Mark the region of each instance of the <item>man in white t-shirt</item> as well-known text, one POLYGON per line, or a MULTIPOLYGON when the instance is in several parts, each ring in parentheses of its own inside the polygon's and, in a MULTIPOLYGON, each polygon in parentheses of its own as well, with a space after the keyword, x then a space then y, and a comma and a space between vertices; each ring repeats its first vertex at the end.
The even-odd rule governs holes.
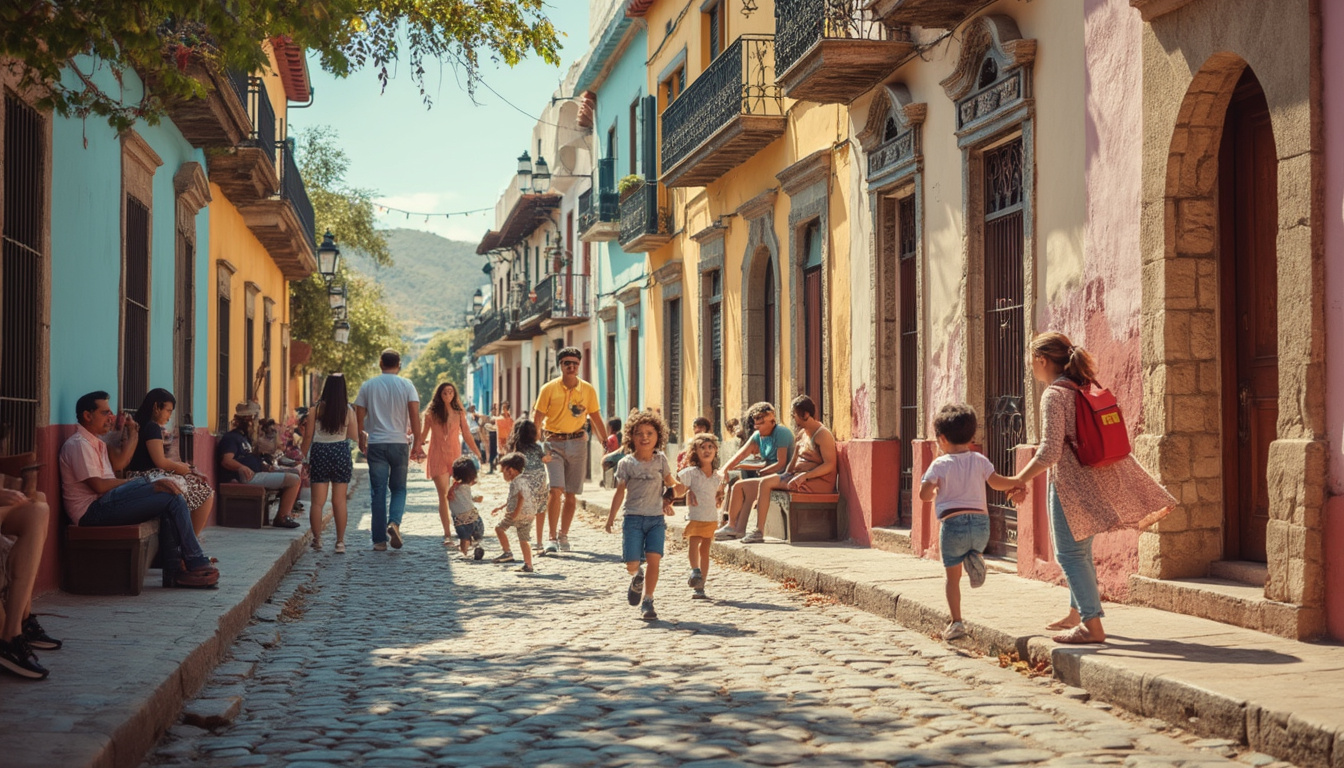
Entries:
POLYGON ((400 549, 403 543, 399 528, 405 512, 409 460, 422 460, 425 454, 421 448, 422 426, 419 414, 419 396, 413 384, 399 374, 401 363, 399 352, 385 348, 380 357, 381 375, 364 382, 354 402, 359 438, 359 448, 368 460, 372 507, 371 535, 375 551, 386 551, 389 539, 393 548, 400 549), (387 499, 389 487, 391 491, 390 510, 387 499))

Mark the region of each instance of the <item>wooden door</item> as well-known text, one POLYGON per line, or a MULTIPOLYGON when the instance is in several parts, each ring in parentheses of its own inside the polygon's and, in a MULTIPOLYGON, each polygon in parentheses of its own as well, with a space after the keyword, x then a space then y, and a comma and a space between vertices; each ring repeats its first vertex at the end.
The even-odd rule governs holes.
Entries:
POLYGON ((823 419, 823 406, 825 399, 825 389, 823 378, 822 287, 822 267, 814 267, 805 271, 803 277, 803 311, 805 319, 804 340, 804 386, 802 393, 811 397, 817 408, 817 419, 823 419))
POLYGON ((1277 157, 1266 99, 1249 67, 1238 85, 1228 109, 1220 151, 1220 266, 1225 516, 1225 558, 1266 562, 1266 528, 1269 516, 1267 473, 1269 448, 1277 433, 1278 371, 1277 304, 1277 157))
POLYGON ((918 322, 915 254, 917 250, 915 198, 913 194, 899 200, 899 249, 898 262, 900 307, 899 314, 900 400, 899 438, 901 445, 901 492, 898 514, 898 526, 909 527, 913 523, 913 443, 918 431, 918 322))

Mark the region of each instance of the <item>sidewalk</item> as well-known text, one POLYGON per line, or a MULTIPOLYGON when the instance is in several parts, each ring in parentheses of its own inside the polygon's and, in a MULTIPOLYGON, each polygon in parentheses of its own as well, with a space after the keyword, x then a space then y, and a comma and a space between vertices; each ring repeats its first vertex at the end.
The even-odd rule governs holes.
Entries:
MULTIPOLYGON (((968 636, 954 644, 960 648, 991 655, 1015 651, 1021 658, 1051 663, 1056 678, 1101 700, 1211 736, 1237 740, 1258 751, 1307 767, 1344 768, 1344 648, 1336 645, 1302 643, 1207 620, 1144 607, 1106 604, 1108 643, 1103 646, 1058 646, 1042 626, 1068 612, 1067 589, 991 570, 983 589, 961 591, 968 636)), ((735 542, 715 542, 711 551, 715 560, 760 572, 775 579, 793 579, 801 589, 822 593, 936 637, 950 619, 945 606, 943 569, 939 562, 847 544, 788 544, 780 542, 746 545, 735 542)), ((614 491, 586 484, 581 504, 589 518, 604 522, 614 491)), ((668 553, 669 574, 681 574, 686 566, 681 546, 682 507, 669 522, 669 542, 678 542, 676 554, 668 553)))
MULTIPOLYGON (((162 589, 159 570, 150 569, 140 596, 79 596, 59 591, 40 596, 32 608, 50 634, 64 641, 62 650, 39 652, 41 663, 52 671, 47 681, 32 682, 5 675, 0 680, 0 763, 9 768, 137 767, 167 728, 177 722, 185 700, 196 694, 254 614, 309 545, 307 513, 303 512, 301 528, 232 529, 215 526, 207 528, 201 540, 208 554, 218 559, 221 578, 217 590, 162 589)), ((331 531, 329 505, 324 530, 331 531)), ((356 467, 356 485, 364 466, 356 467)))

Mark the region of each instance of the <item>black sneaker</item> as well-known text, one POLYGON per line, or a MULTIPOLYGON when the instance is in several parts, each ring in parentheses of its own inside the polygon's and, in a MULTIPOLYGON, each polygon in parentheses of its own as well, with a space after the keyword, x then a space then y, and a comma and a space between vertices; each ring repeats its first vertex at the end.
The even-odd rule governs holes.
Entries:
POLYGON ((631 606, 636 606, 640 604, 640 600, 642 596, 642 590, 644 582, 644 573, 640 569, 632 578, 628 588, 628 601, 631 606))
POLYGON ((31 648, 42 650, 59 650, 63 645, 62 641, 56 639, 46 634, 34 615, 30 615, 22 622, 22 635, 31 648))
POLYGON ((278 528, 293 529, 301 527, 299 523, 291 518, 278 516, 277 516, 272 520, 271 525, 278 528))
POLYGON ((35 680, 45 679, 49 674, 49 670, 40 665, 34 653, 21 633, 9 642, 0 640, 0 668, 20 677, 35 680))
POLYGON ((473 555, 474 555, 473 559, 476 561, 480 561, 484 558, 485 552, 484 548, 478 544, 475 548, 473 555))
POLYGON ((645 598, 640 607, 642 612, 641 616, 644 621, 653 621, 657 620, 657 616, 652 598, 645 598))

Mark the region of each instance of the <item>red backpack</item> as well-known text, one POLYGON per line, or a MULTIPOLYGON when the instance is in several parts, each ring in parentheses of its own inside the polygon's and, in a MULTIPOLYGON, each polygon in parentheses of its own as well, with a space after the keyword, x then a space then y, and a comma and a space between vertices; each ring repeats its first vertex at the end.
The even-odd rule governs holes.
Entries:
POLYGON ((1108 390, 1096 385, 1082 387, 1070 382, 1058 386, 1074 390, 1076 394, 1075 400, 1077 437, 1073 447, 1081 465, 1092 467, 1103 467, 1114 463, 1130 455, 1131 447, 1126 425, 1115 396, 1108 390))

